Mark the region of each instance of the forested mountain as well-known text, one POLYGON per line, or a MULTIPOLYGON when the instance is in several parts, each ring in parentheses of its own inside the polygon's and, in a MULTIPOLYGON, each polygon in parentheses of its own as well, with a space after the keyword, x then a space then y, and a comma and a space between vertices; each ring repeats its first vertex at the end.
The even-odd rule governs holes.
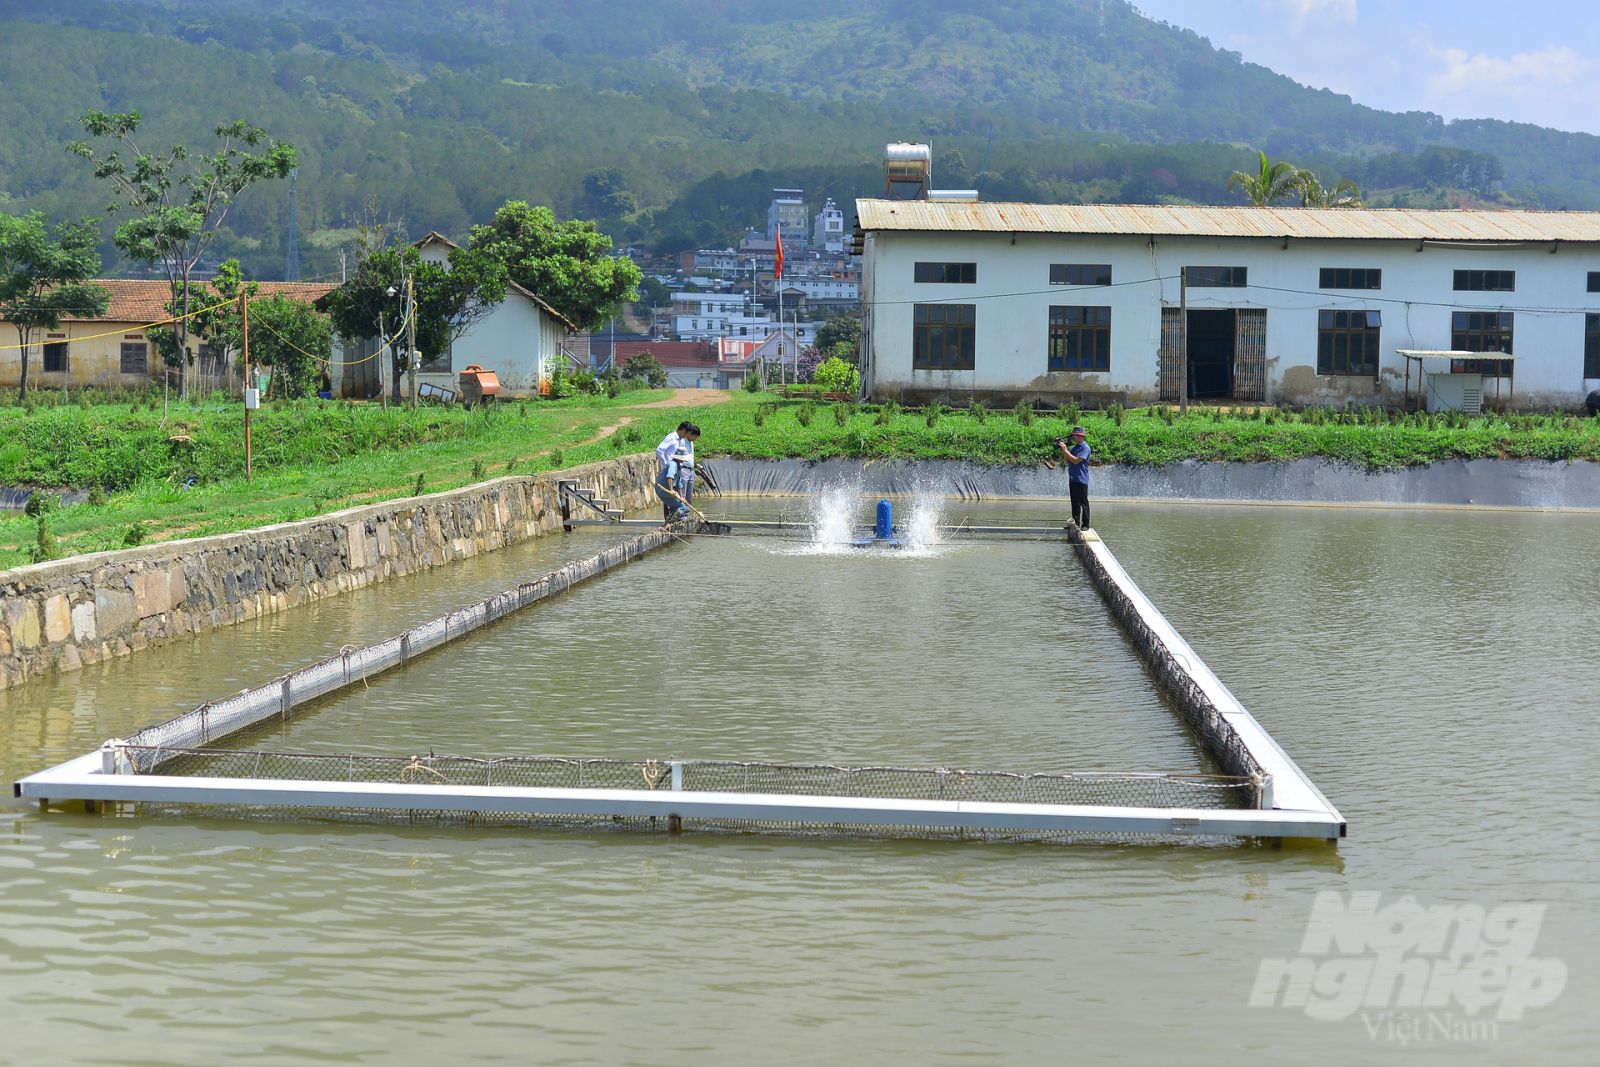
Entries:
MULTIPOLYGON (((242 116, 301 147, 298 190, 302 261, 307 275, 337 272, 336 250, 363 214, 403 218, 412 230, 460 233, 510 197, 551 204, 558 212, 598 217, 612 234, 662 250, 731 239, 763 216, 772 185, 801 185, 816 202, 878 191, 877 153, 887 139, 932 139, 939 185, 983 185, 985 199, 1235 202, 1224 182, 1260 148, 1378 192, 1374 202, 1440 206, 1463 201, 1600 208, 1600 138, 1492 121, 1446 123, 1432 114, 1379 112, 1244 62, 1188 31, 1148 20, 1121 0, 810 0, 804 5, 741 4, 717 0, 343 0, 0 0, 0 210, 75 215, 102 209, 106 198, 83 162, 62 151, 86 109, 141 110, 149 144, 202 143, 212 125, 242 116)), ((278 182, 245 195, 220 250, 244 258, 255 274, 272 277, 282 266, 288 188, 278 182)))

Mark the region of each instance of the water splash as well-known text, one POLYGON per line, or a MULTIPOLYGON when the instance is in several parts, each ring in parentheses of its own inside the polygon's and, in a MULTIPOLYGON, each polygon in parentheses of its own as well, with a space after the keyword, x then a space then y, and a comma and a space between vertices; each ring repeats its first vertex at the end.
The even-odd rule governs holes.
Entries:
POLYGON ((852 524, 854 516, 859 507, 859 492, 852 487, 835 487, 824 492, 816 498, 813 514, 813 546, 819 550, 847 550, 853 537, 852 524))
POLYGON ((807 541, 786 550, 803 555, 865 554, 877 557, 921 557, 934 554, 943 547, 938 529, 941 511, 945 502, 941 495, 931 491, 920 492, 910 501, 901 500, 896 503, 895 526, 900 542, 892 547, 886 544, 858 546, 859 539, 871 537, 875 507, 882 495, 869 492, 858 484, 835 485, 812 499, 812 537, 807 541))

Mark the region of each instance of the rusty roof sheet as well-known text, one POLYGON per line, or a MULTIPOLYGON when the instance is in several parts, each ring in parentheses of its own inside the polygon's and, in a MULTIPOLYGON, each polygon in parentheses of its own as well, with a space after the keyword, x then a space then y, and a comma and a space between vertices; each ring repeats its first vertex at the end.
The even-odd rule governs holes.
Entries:
POLYGON ((1245 238, 1348 239, 1465 242, 1600 242, 1600 212, 1497 210, 1329 209, 1282 207, 1085 204, 976 203, 861 199, 857 201, 859 231, 985 232, 1245 238))

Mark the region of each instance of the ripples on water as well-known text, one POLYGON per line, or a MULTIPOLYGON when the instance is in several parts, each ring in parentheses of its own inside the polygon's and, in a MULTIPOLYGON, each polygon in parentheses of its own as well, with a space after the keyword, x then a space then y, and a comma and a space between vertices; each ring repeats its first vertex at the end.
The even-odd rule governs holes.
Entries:
MULTIPOLYGON (((1329 1062, 1391 1057, 1408 1063, 1591 1061, 1596 930, 1594 656, 1600 625, 1600 545, 1593 516, 1105 505, 1098 525, 1137 581, 1353 822, 1341 849, 953 846, 949 844, 504 832, 257 822, 97 819, 3 809, 0 830, 0 1061, 20 1063, 587 1062, 942 1062, 1082 1059, 1329 1062), (1389 1046, 1369 1040, 1359 1021, 1320 1024, 1292 1011, 1244 1006, 1260 959, 1295 954, 1315 890, 1413 892, 1426 901, 1549 902, 1537 953, 1569 962, 1568 992, 1485 1046, 1389 1046)), ((668 550, 324 707, 289 730, 283 744, 403 746, 623 754, 664 743, 683 755, 951 762, 1024 769, 1192 765, 1195 758, 1065 552, 1046 545, 950 545, 928 559, 785 555, 786 541, 745 538, 668 550)), ((362 593, 0 697, 0 768, 12 777, 346 643, 372 640, 597 545, 587 532, 362 593)), ((1002 523, 1058 517, 1026 506, 961 506, 950 517, 1002 523)))

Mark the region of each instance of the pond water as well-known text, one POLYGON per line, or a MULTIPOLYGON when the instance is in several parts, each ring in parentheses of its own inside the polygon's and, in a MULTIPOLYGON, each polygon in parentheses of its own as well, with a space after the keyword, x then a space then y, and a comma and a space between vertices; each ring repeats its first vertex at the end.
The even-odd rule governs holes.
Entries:
MULTIPOLYGON (((619 834, 77 816, 0 806, 0 1045, 6 1062, 169 1064, 452 1061, 540 1063, 954 1062, 1083 1059, 1590 1063, 1600 908, 1593 669, 1600 618, 1600 519, 1579 515, 1104 504, 1095 514, 1101 534, 1152 599, 1351 821, 1351 838, 1333 847, 1033 845, 619 834), (1392 1005, 1331 1021, 1248 1001, 1263 959, 1297 956, 1317 892, 1412 894, 1424 905, 1546 904, 1533 956, 1565 963, 1565 989, 1555 1001, 1486 1032, 1408 1035, 1392 1005)), ((1064 547, 1055 542, 947 543, 907 553, 826 551, 786 535, 697 540, 650 556, 320 707, 260 743, 299 750, 640 755, 966 766, 1010 770, 1207 770, 1064 547)), ((618 535, 584 529, 0 695, 0 776, 9 781, 137 727, 348 645, 372 640, 596 549, 618 535)), ((944 520, 996 523, 1057 521, 1048 504, 947 504, 944 520)), ((718 512, 768 517, 796 502, 719 502, 718 512)))

